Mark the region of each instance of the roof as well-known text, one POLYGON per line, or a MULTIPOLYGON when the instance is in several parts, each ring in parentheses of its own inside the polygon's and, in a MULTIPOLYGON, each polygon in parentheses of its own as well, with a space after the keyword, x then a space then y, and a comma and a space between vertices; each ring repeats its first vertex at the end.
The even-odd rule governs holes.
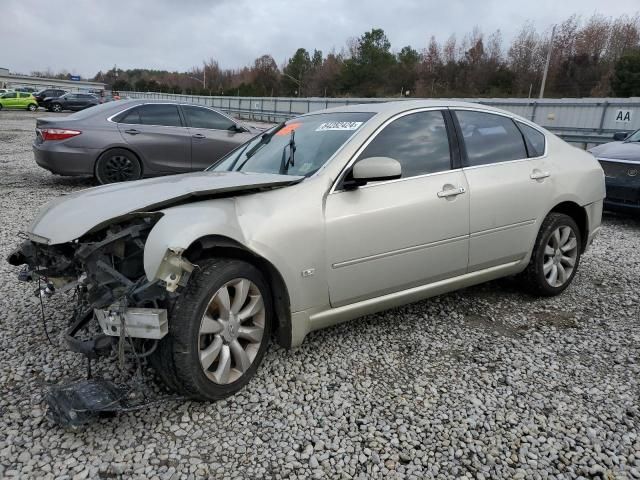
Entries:
MULTIPOLYGON (((402 100, 387 102, 376 102, 350 105, 331 108, 321 111, 330 113, 337 112, 368 112, 381 113, 391 115, 409 110, 420 108, 438 107, 442 108, 455 107, 480 108, 487 110, 502 111, 493 107, 476 103, 437 99, 435 100, 402 100)), ((310 112, 308 115, 316 112, 310 112)))

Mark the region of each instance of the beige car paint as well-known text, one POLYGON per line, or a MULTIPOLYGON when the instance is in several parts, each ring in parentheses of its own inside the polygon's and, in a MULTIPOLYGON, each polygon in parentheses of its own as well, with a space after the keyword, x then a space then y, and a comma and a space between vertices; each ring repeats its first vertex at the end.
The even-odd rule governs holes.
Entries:
POLYGON ((527 265, 540 224, 552 208, 565 200, 584 207, 589 219, 589 244, 599 229, 604 193, 604 175, 597 161, 589 154, 568 145, 550 133, 525 119, 486 106, 444 101, 405 101, 382 104, 359 105, 334 109, 329 111, 372 111, 378 113, 357 131, 317 173, 299 183, 263 192, 188 203, 161 210, 163 216, 153 228, 145 244, 144 267, 148 279, 156 279, 167 251, 183 251, 203 236, 214 236, 231 239, 267 261, 280 273, 288 289, 291 317, 291 345, 299 345, 308 332, 359 316, 522 271, 527 265), (390 120, 410 111, 433 109, 460 108, 497 113, 514 118, 544 133, 548 147, 542 157, 369 184, 352 191, 340 190, 340 181, 358 157, 363 145, 390 120), (453 189, 460 193, 450 196, 438 196, 439 192, 453 189))

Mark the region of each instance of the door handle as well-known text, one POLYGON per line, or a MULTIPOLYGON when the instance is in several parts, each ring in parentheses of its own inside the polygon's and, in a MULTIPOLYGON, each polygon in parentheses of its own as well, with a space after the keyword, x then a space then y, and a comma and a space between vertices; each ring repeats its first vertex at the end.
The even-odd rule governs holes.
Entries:
POLYGON ((455 188, 443 190, 438 192, 437 195, 439 198, 443 198, 460 195, 460 194, 464 194, 467 190, 463 187, 457 187, 459 188, 455 188))
POLYGON ((199 134, 196 134, 192 135, 193 138, 202 139, 206 138, 205 135, 201 134, 197 133, 199 134))
POLYGON ((531 173, 530 178, 534 180, 541 180, 550 176, 550 172, 546 171, 542 171, 536 170, 531 173))
POLYGON ((138 130, 134 129, 127 129, 129 130, 125 130, 125 133, 132 135, 136 135, 140 133, 138 130))

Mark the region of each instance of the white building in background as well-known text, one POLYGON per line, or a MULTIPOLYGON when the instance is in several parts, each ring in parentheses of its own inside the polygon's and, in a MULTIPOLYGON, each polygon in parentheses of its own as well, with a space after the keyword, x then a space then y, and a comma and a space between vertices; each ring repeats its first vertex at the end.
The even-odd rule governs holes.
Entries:
POLYGON ((0 88, 32 87, 39 90, 46 88, 59 88, 74 92, 97 92, 105 89, 106 84, 99 82, 93 82, 81 80, 65 80, 35 77, 27 75, 11 74, 8 68, 0 68, 0 88))

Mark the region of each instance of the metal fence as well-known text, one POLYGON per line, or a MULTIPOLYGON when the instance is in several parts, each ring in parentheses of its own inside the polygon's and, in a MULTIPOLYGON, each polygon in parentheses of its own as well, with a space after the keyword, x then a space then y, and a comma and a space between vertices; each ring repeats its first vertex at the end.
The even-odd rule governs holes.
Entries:
MULTIPOLYGON (((613 133, 623 131, 630 132, 640 128, 640 98, 533 99, 471 98, 446 100, 465 101, 489 105, 509 111, 531 120, 571 142, 586 145, 611 141, 613 133)), ((328 108, 348 105, 394 101, 399 98, 304 98, 270 97, 208 96, 185 95, 164 93, 121 92, 121 95, 133 98, 167 100, 204 105, 219 109, 242 119, 267 122, 278 122, 302 114, 328 108)))

